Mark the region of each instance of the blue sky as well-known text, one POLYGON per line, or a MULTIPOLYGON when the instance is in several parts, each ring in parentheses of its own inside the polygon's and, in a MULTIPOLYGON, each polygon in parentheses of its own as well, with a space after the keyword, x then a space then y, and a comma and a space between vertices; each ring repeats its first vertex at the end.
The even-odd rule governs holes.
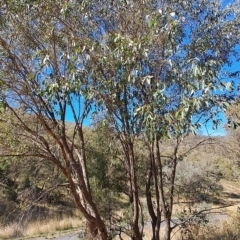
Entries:
POLYGON ((220 120, 221 118, 221 122, 217 129, 213 129, 213 125, 212 122, 208 122, 207 124, 203 125, 202 126, 198 131, 198 132, 200 135, 213 136, 225 136, 226 134, 225 126, 226 124, 226 119, 224 115, 224 113, 220 113, 218 116, 220 120))

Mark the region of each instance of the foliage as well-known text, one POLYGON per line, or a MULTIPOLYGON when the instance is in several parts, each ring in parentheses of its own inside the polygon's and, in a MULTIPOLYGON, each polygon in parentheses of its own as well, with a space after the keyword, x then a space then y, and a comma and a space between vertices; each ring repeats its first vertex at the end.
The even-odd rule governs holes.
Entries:
MULTIPOLYGON (((240 111, 240 100, 238 97, 237 100, 233 102, 230 106, 227 111, 228 123, 229 130, 232 129, 237 130, 236 128, 239 126, 240 122, 239 109, 240 111)), ((233 135, 233 132, 232 133, 233 135)))
POLYGON ((176 186, 175 190, 182 198, 189 202, 193 204, 197 202, 214 202, 214 196, 218 193, 221 188, 218 182, 222 176, 220 171, 217 167, 213 160, 209 160, 207 161, 202 159, 200 162, 192 161, 184 161, 179 163, 177 168, 176 181, 176 186))
POLYGON ((200 239, 211 240, 220 239, 224 240, 235 239, 239 239, 240 235, 239 228, 239 214, 237 211, 234 215, 233 213, 230 221, 224 221, 223 223, 219 224, 216 226, 212 224, 208 224, 204 226, 196 225, 193 226, 188 228, 188 231, 182 234, 181 239, 186 240, 202 240, 200 239))

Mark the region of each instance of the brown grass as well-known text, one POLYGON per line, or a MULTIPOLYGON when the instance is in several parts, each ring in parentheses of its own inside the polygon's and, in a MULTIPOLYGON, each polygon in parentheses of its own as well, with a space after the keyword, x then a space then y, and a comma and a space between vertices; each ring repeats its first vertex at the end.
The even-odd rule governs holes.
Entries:
MULTIPOLYGON (((222 200, 233 205, 222 210, 231 215, 227 221, 214 225, 209 225, 206 227, 200 227, 194 226, 190 229, 189 236, 181 236, 180 231, 172 238, 175 240, 181 239, 185 239, 202 240, 200 239, 209 240, 220 239, 224 240, 231 239, 240 239, 240 233, 238 229, 240 222, 240 216, 237 212, 238 207, 240 207, 240 184, 235 182, 224 180, 220 180, 223 187, 222 200)), ((0 239, 8 239, 20 237, 31 237, 43 235, 45 236, 54 234, 60 234, 65 231, 69 230, 73 230, 84 226, 84 221, 80 219, 79 214, 73 214, 76 216, 71 218, 67 217, 63 219, 54 219, 47 221, 40 221, 29 223, 26 227, 22 227, 17 224, 14 224, 3 227, 0 226, 0 239)), ((144 239, 146 240, 151 239, 151 228, 147 227, 144 231, 144 239)), ((174 208, 174 214, 181 210, 182 207, 175 203, 174 208)), ((131 239, 129 237, 123 234, 122 237, 125 240, 131 239)), ((121 212, 120 210, 116 212, 121 216, 121 212)), ((145 199, 141 199, 143 203, 145 199)), ((114 238, 119 240, 119 237, 114 238)), ((214 207, 218 207, 216 204, 214 207)))
POLYGON ((13 225, 8 225, 5 227, 0 227, 0 239, 8 239, 15 238, 23 236, 22 232, 20 228, 17 224, 11 224, 13 225))
MULTIPOLYGON (((60 234, 67 230, 73 230, 84 226, 84 222, 78 218, 66 218, 64 219, 54 219, 49 221, 35 222, 28 225, 24 230, 17 224, 9 225, 4 228, 0 228, 0 239, 8 239, 20 237, 31 237, 43 235, 45 236, 53 234, 60 234)), ((188 234, 181 235, 180 231, 171 239, 178 240, 182 239, 187 240, 211 240, 220 239, 224 240, 235 239, 239 239, 240 233, 238 227, 240 223, 240 213, 235 213, 230 221, 226 221, 217 225, 209 225, 205 227, 199 227, 195 225, 189 229, 188 234)), ((144 240, 151 239, 151 230, 149 226, 144 232, 144 240)), ((127 240, 131 240, 127 235, 122 234, 122 239, 127 240)), ((119 237, 114 237, 115 240, 119 239, 119 237)))
POLYGON ((51 234, 68 230, 72 229, 71 230, 82 227, 84 224, 83 220, 79 219, 81 218, 76 218, 55 219, 54 219, 47 221, 39 221, 31 223, 28 224, 24 229, 18 225, 16 224, 9 225, 3 228, 0 227, 0 239, 9 239, 23 236, 28 237, 51 234))

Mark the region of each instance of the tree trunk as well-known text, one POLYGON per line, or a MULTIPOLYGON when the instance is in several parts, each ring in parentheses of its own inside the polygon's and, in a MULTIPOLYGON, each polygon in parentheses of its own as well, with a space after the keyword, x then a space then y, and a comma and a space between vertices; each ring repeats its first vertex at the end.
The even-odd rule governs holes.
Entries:
POLYGON ((152 240, 159 240, 160 238, 159 234, 160 232, 160 226, 161 222, 159 218, 156 217, 154 220, 153 218, 151 223, 152 227, 152 240))
POLYGON ((157 218, 154 211, 153 207, 151 193, 150 188, 150 184, 151 172, 150 174, 151 170, 149 168, 147 172, 146 187, 146 196, 148 212, 149 212, 151 218, 152 232, 152 240, 155 240, 155 229, 157 221, 157 218))
POLYGON ((91 235, 91 237, 98 237, 98 239, 100 238, 102 240, 107 240, 108 238, 107 232, 105 226, 105 224, 101 221, 96 222, 98 223, 91 222, 87 222, 87 226, 88 230, 91 235))
MULTIPOLYGON (((105 224, 101 218, 97 209, 96 205, 93 201, 89 185, 87 176, 87 172, 85 164, 76 163, 71 165, 71 162, 75 160, 70 158, 71 159, 65 158, 66 166, 66 170, 67 176, 73 196, 77 205, 79 209, 83 214, 87 221, 87 226, 90 233, 92 237, 97 237, 102 240, 107 240, 108 236, 105 224)), ((84 161, 81 154, 78 154, 79 162, 84 161)))
POLYGON ((150 143, 148 144, 149 152, 149 163, 147 171, 146 182, 146 195, 148 211, 150 215, 151 219, 152 231, 152 240, 159 240, 160 227, 161 223, 160 201, 159 194, 157 173, 156 169, 157 169, 155 160, 154 147, 154 143, 150 143), (156 209, 154 210, 153 206, 151 189, 151 179, 154 183, 154 188, 156 200, 156 209))
POLYGON ((131 142, 127 142, 127 151, 129 159, 129 164, 131 180, 131 185, 133 197, 133 213, 132 226, 134 235, 133 238, 135 240, 141 240, 142 238, 138 224, 139 216, 139 202, 138 189, 136 173, 135 168, 135 160, 134 156, 133 143, 131 142))
MULTIPOLYGON (((135 158, 132 139, 131 141, 130 137, 130 133, 127 135, 123 134, 121 140, 120 138, 121 142, 123 148, 126 160, 126 170, 128 174, 127 175, 127 180, 129 184, 128 188, 129 194, 129 201, 133 206, 133 216, 131 226, 132 226, 133 234, 132 239, 142 240, 142 236, 138 223, 140 213, 139 204, 138 188, 137 179, 135 168, 135 158)), ((128 128, 129 130, 129 125, 128 128)))
POLYGON ((139 240, 143 239, 142 238, 138 224, 139 216, 139 200, 137 182, 136 175, 134 166, 135 166, 133 147, 132 143, 130 143, 129 146, 129 153, 130 167, 131 177, 131 181, 133 196, 133 213, 134 213, 132 222, 134 235, 133 239, 139 240))
POLYGON ((165 225, 166 223, 165 228, 164 240, 170 240, 171 238, 170 239, 171 235, 171 230, 172 230, 170 225, 171 221, 170 222, 171 218, 167 218, 166 220, 165 218, 165 225))
POLYGON ((126 168, 127 184, 127 194, 129 199, 129 203, 131 203, 132 205, 133 201, 133 193, 131 179, 130 164, 130 162, 128 158, 127 163, 125 167, 126 168))

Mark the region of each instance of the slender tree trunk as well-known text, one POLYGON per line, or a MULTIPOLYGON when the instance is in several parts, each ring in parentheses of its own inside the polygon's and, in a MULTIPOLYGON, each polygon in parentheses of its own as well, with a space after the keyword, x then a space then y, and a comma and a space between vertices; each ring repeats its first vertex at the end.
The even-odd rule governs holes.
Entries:
POLYGON ((127 192, 129 200, 129 203, 133 203, 133 194, 132 183, 131 179, 132 179, 131 175, 130 162, 129 156, 127 156, 127 162, 125 168, 126 168, 127 184, 127 192))
POLYGON ((139 200, 138 189, 137 178, 135 168, 135 158, 132 139, 131 141, 130 137, 131 135, 129 130, 129 126, 127 127, 128 131, 127 130, 128 134, 123 134, 120 139, 124 152, 126 159, 126 170, 128 171, 127 180, 129 184, 129 201, 133 206, 133 216, 131 225, 132 225, 133 234, 132 239, 142 240, 142 235, 138 224, 140 212, 139 205, 139 200))
MULTIPOLYGON (((159 183, 159 178, 157 169, 157 165, 156 161, 161 159, 160 158, 160 152, 159 154, 158 151, 155 158, 155 152, 154 141, 151 145, 151 154, 152 168, 154 179, 155 188, 156 202, 156 224, 154 229, 155 235, 154 233, 155 239, 155 240, 159 240, 160 228, 161 220, 160 203, 159 183), (158 158, 159 158, 159 159, 155 159, 158 158)), ((155 142, 157 145, 157 139, 155 136, 155 142)))
POLYGON ((160 238, 160 234, 161 220, 161 215, 159 212, 159 215, 158 215, 156 224, 155 229, 155 240, 159 240, 160 238))
MULTIPOLYGON (((164 195, 162 177, 161 180, 161 192, 160 190, 161 196, 161 202, 163 209, 163 213, 166 226, 165 227, 165 233, 164 240, 170 240, 171 236, 172 229, 171 226, 171 222, 173 207, 173 201, 175 181, 177 164, 178 156, 178 151, 181 140, 177 139, 177 143, 175 147, 173 157, 170 159, 172 160, 171 165, 172 163, 171 170, 171 175, 168 177, 170 177, 169 188, 168 196, 164 195), (166 202, 165 196, 166 197, 168 197, 168 201, 166 202)), ((156 145, 157 151, 157 156, 158 154, 160 159, 160 153, 159 144, 156 145)), ((159 169, 160 173, 160 176, 162 176, 162 168, 161 164, 159 169)))
POLYGON ((140 240, 142 239, 142 235, 141 235, 138 223, 139 217, 139 201, 138 190, 137 179, 135 169, 135 161, 134 156, 133 145, 130 141, 130 143, 128 143, 128 148, 130 164, 131 181, 133 196, 133 221, 132 219, 133 230, 134 234, 133 239, 140 240))
POLYGON ((148 211, 151 218, 152 232, 152 240, 155 240, 155 229, 157 221, 157 218, 155 214, 152 202, 151 189, 150 190, 151 185, 152 171, 152 167, 151 165, 148 167, 146 181, 146 186, 145 190, 146 194, 146 198, 148 211))
MULTIPOLYGON (((159 143, 159 140, 157 136, 156 135, 155 146, 157 166, 157 172, 155 173, 157 177, 158 190, 159 196, 159 202, 161 210, 161 212, 164 218, 166 224, 164 228, 165 229, 165 233, 164 240, 170 240, 171 233, 171 229, 172 230, 170 225, 171 221, 173 199, 173 195, 169 196, 169 201, 167 204, 167 198, 166 194, 164 190, 163 171, 163 168, 161 158, 159 143)), ((160 222, 158 222, 159 226, 159 231, 160 231, 161 218, 158 218, 159 221, 160 219, 160 222)), ((158 233, 158 238, 156 239, 159 239, 159 232, 158 233)), ((170 182, 173 184, 174 184, 174 182, 170 182)), ((156 167, 153 168, 156 169, 156 167)))
POLYGON ((158 176, 154 151, 154 143, 150 143, 148 144, 149 152, 149 161, 146 178, 146 196, 148 211, 150 215, 151 219, 152 231, 152 240, 159 240, 160 229, 161 221, 160 201, 158 185, 158 176), (151 179, 154 183, 154 187, 156 202, 156 209, 154 209, 153 204, 151 188, 151 179))
POLYGON ((165 227, 165 231, 164 240, 170 240, 171 238, 171 225, 170 227, 171 221, 170 222, 171 218, 172 217, 167 217, 169 218, 165 219, 165 225, 166 223, 165 227))

